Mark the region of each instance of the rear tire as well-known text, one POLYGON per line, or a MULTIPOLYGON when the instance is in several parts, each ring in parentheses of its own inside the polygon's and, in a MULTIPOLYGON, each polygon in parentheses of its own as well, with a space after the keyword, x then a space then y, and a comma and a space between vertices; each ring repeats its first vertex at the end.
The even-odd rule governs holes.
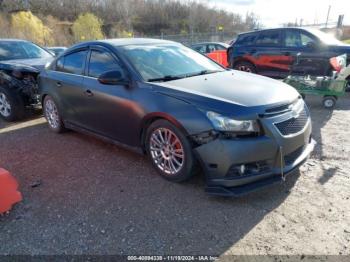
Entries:
POLYGON ((51 96, 47 95, 44 99, 43 104, 43 110, 44 116, 47 122, 50 129, 51 130, 56 133, 61 133, 65 131, 66 129, 64 125, 63 121, 58 109, 57 105, 51 96))
POLYGON ((347 84, 345 90, 346 92, 350 92, 350 78, 347 78, 347 84))
POLYGON ((194 157, 190 143, 184 134, 173 124, 165 120, 157 120, 148 127, 145 143, 147 154, 153 165, 161 176, 169 181, 180 182, 187 180, 195 174, 197 165, 194 157))
POLYGON ((242 61, 243 62, 238 62, 238 63, 234 65, 234 69, 237 70, 246 72, 251 73, 256 73, 256 69, 254 65, 248 62, 242 61))
POLYGON ((6 121, 11 122, 22 119, 24 117, 25 113, 25 109, 24 102, 21 96, 14 90, 13 90, 0 86, 0 117, 6 121))

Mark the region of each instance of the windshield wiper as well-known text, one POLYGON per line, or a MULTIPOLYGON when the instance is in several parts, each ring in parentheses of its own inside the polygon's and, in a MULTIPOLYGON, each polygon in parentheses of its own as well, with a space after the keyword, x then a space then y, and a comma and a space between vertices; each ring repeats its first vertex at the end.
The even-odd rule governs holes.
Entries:
POLYGON ((221 70, 203 70, 201 71, 188 74, 185 76, 186 78, 191 77, 203 75, 217 73, 217 72, 221 72, 221 70))
POLYGON ((175 80, 192 77, 202 75, 210 74, 214 73, 221 72, 221 70, 202 70, 202 71, 186 74, 180 75, 174 76, 176 75, 168 75, 160 78, 156 78, 148 79, 148 82, 156 82, 161 81, 163 82, 175 80))
POLYGON ((148 82, 156 82, 160 81, 164 82, 169 81, 181 79, 185 77, 186 76, 178 76, 168 75, 163 77, 157 78, 148 79, 148 82))

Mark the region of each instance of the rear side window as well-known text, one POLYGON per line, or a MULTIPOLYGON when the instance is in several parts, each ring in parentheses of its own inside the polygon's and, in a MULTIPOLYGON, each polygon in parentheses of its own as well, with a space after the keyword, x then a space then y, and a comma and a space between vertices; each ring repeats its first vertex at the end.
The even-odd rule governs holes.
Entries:
POLYGON ((243 35, 239 37, 235 43, 235 44, 240 45, 253 45, 255 41, 256 37, 256 34, 251 34, 247 35, 243 35))
POLYGON ((294 31, 289 30, 285 31, 285 45, 288 47, 299 47, 301 46, 301 42, 300 33, 298 31, 294 31))
POLYGON ((59 71, 72 74, 81 75, 83 74, 84 65, 87 52, 86 50, 82 50, 84 51, 80 51, 73 53, 69 54, 59 59, 56 64, 56 70, 59 71))
POLYGON ((206 53, 207 49, 206 51, 206 45, 198 45, 200 46, 195 46, 194 49, 199 52, 202 53, 206 53))
POLYGON ((88 76, 98 78, 101 74, 109 71, 116 70, 122 71, 122 70, 119 64, 113 56, 107 52, 104 52, 96 50, 92 50, 90 59, 88 76))
POLYGON ((215 44, 209 44, 207 49, 208 53, 210 53, 216 51, 217 49, 215 44))
POLYGON ((280 37, 280 32, 278 31, 269 31, 265 32, 261 32, 256 41, 256 44, 259 45, 268 45, 266 46, 273 45, 279 45, 280 37))
POLYGON ((219 45, 215 45, 216 50, 221 51, 221 50, 225 50, 227 49, 223 46, 219 45))

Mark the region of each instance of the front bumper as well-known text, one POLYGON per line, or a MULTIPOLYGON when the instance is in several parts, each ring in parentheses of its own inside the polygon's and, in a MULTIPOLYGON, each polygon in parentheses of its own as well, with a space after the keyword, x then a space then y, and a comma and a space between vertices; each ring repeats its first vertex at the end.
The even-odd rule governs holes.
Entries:
POLYGON ((285 120, 290 117, 285 115, 262 119, 261 123, 264 129, 264 136, 252 138, 223 139, 218 138, 208 143, 195 148, 195 152, 198 158, 202 163, 203 169, 206 175, 207 186, 206 191, 210 194, 228 196, 237 196, 251 192, 280 181, 290 174, 306 161, 313 150, 316 143, 311 137, 312 130, 310 117, 307 121, 305 125, 301 130, 294 134, 283 135, 276 127, 276 122, 280 122, 281 118, 285 120), (237 168, 244 166, 246 172, 237 174, 237 168))
POLYGON ((306 147, 304 151, 295 161, 292 165, 287 166, 282 170, 278 168, 275 168, 270 172, 263 173, 258 175, 245 178, 243 178, 238 181, 227 179, 217 179, 211 180, 210 184, 205 189, 208 194, 220 196, 227 196, 236 197, 244 195, 261 189, 277 183, 284 182, 285 178, 292 174, 303 164, 304 164, 313 150, 316 143, 313 139, 306 147))

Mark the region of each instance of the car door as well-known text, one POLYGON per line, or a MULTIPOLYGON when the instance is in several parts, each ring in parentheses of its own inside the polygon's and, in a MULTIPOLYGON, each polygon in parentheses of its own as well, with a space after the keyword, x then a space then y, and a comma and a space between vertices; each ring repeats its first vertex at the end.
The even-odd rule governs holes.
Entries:
POLYGON ((289 74, 300 74, 304 75, 308 74, 315 75, 323 75, 323 70, 328 70, 328 60, 323 57, 321 51, 318 47, 320 46, 318 39, 311 34, 303 30, 297 29, 287 29, 283 31, 283 51, 286 57, 290 57, 286 60, 289 66, 280 72, 284 78, 289 74))
POLYGON ((80 123, 80 115, 84 109, 82 106, 81 96, 84 91, 82 84, 83 84, 83 75, 86 59, 88 52, 88 48, 82 48, 59 58, 54 66, 51 70, 48 70, 48 79, 50 79, 50 85, 52 90, 52 94, 58 103, 63 114, 63 118, 67 121, 76 124, 80 123))
POLYGON ((258 72, 261 74, 272 77, 280 77, 280 72, 288 67, 287 63, 288 59, 281 48, 282 47, 281 38, 281 30, 277 29, 275 30, 265 30, 260 32, 256 39, 254 47, 252 47, 250 51, 249 58, 256 67, 258 72))
POLYGON ((131 100, 131 88, 123 84, 109 85, 103 84, 98 81, 98 77, 103 73, 116 70, 121 71, 125 78, 129 78, 127 72, 117 57, 106 48, 97 46, 90 47, 88 62, 86 73, 83 84, 85 90, 84 95, 84 111, 82 118, 84 122, 84 126, 94 132, 120 142, 127 144, 131 143, 132 132, 134 125, 135 118, 133 108, 133 103, 131 100))

